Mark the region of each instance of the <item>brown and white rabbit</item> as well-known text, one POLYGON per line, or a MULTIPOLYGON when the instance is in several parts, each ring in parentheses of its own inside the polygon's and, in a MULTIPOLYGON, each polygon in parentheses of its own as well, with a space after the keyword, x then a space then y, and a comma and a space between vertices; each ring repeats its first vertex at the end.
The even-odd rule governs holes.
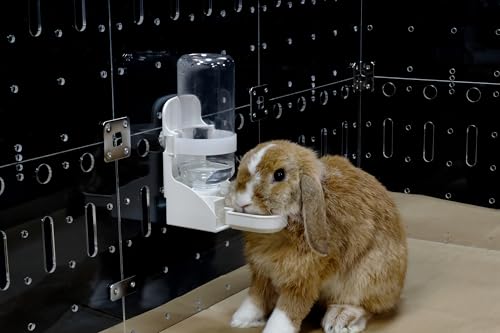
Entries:
POLYGON ((376 178, 351 164, 346 158, 339 156, 327 156, 319 159, 314 151, 285 140, 276 140, 260 144, 245 154, 241 161, 236 178, 231 184, 228 202, 236 211, 257 214, 274 214, 286 216, 288 224, 282 231, 270 234, 245 232, 245 255, 252 274, 249 294, 232 317, 231 326, 240 328, 265 326, 263 333, 294 333, 299 331, 303 320, 316 302, 327 307, 321 326, 326 333, 351 333, 363 331, 371 315, 391 310, 397 305, 404 285, 407 267, 407 250, 406 235, 398 211, 387 190, 376 178))

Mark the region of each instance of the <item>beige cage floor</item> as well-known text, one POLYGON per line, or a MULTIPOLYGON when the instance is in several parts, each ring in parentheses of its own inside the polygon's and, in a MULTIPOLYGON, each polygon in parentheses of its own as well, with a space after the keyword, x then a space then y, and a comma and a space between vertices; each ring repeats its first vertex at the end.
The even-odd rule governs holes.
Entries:
MULTIPOLYGON (((366 332, 382 332, 386 333, 399 332, 411 333, 432 332, 474 333, 485 332, 500 333, 500 251, 413 239, 409 239, 409 267, 407 281, 398 312, 384 318, 375 318, 369 323, 366 332)), ((232 314, 236 309, 248 291, 245 290, 163 331, 162 333, 254 333, 261 332, 261 329, 233 329, 228 325, 232 314)), ((317 318, 312 322, 313 315, 305 321, 301 332, 316 333, 322 332, 317 318)))

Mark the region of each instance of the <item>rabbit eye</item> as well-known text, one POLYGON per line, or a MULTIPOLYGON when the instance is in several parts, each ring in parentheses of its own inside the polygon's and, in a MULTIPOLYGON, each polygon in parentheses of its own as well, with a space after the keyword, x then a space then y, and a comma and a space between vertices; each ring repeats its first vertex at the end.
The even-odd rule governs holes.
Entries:
POLYGON ((274 172, 274 180, 278 182, 283 181, 285 177, 285 170, 281 168, 274 172))

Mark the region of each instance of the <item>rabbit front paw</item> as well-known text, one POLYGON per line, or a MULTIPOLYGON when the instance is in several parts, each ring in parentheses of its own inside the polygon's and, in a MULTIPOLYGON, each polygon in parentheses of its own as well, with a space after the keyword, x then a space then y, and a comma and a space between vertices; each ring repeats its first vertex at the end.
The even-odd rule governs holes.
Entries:
POLYGON ((265 325, 265 321, 263 312, 254 302, 249 296, 243 302, 239 308, 234 314, 230 323, 231 327, 238 328, 243 328, 260 327, 265 325))
POLYGON ((291 321, 286 313, 281 310, 276 308, 273 312, 268 321, 262 333, 295 333, 298 331, 291 321))
POLYGON ((364 331, 369 315, 363 308, 355 306, 334 304, 329 306, 328 310, 325 315, 322 321, 322 326, 325 333, 359 333, 364 331))

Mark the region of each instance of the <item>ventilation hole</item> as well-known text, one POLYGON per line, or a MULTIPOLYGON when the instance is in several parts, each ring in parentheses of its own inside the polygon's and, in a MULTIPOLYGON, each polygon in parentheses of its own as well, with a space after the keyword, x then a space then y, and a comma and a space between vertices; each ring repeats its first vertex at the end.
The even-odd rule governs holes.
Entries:
POLYGON ((423 96, 428 100, 432 100, 436 98, 438 93, 437 88, 433 85, 429 85, 423 88, 423 96))
POLYGON ((74 27, 78 32, 82 32, 86 30, 87 23, 86 10, 86 0, 74 0, 74 27))
POLYGON ((349 126, 347 121, 343 121, 345 122, 342 122, 341 137, 341 154, 344 156, 348 156, 349 152, 348 145, 348 130, 349 126))
POLYGON ((341 95, 343 99, 347 99, 349 96, 350 91, 349 87, 344 85, 344 86, 341 87, 341 95))
POLYGON ((42 235, 43 243, 44 257, 45 271, 48 273, 53 273, 56 268, 56 258, 55 243, 54 226, 54 222, 53 218, 49 216, 46 216, 41 220, 42 224, 42 235))
POLYGON ((245 120, 244 116, 240 113, 238 113, 236 118, 235 120, 236 124, 235 128, 237 129, 235 130, 241 130, 244 126, 245 120))
POLYGON ((4 291, 8 289, 10 285, 10 278, 9 267, 8 254, 7 237, 4 231, 0 230, 0 291, 4 291))
POLYGON ((150 150, 150 146, 149 141, 145 138, 143 138, 138 141, 137 146, 138 155, 141 157, 146 157, 149 153, 150 150))
POLYGON ((467 127, 466 134, 466 164, 470 167, 472 167, 476 165, 477 161, 477 157, 478 135, 478 128, 474 125, 470 125, 467 127))
POLYGON ((243 0, 235 0, 234 5, 234 10, 238 13, 242 11, 243 5, 243 0))
POLYGON ((299 112, 301 112, 305 111, 307 104, 306 98, 303 96, 301 96, 297 101, 297 108, 299 112))
POLYGON ((89 257, 96 257, 98 250, 97 236, 96 213, 96 209, 94 203, 88 203, 85 207, 86 234, 87 246, 87 253, 89 257))
POLYGON ((143 237, 149 237, 151 234, 151 230, 150 207, 150 191, 148 186, 143 186, 140 191, 141 195, 142 209, 142 233, 143 237))
POLYGON ((394 127, 394 123, 392 119, 390 118, 386 118, 383 122, 383 156, 386 158, 391 158, 393 155, 393 141, 394 127))
POLYGON ((134 18, 134 22, 136 25, 140 25, 143 23, 144 19, 144 1, 142 0, 134 0, 133 8, 134 14, 133 12, 134 18))
POLYGON ((466 97, 469 102, 474 103, 478 102, 481 98, 481 92, 477 87, 473 87, 473 88, 468 89, 466 93, 466 97))
POLYGON ((52 178, 52 171, 51 167, 47 164, 43 163, 44 164, 41 164, 35 169, 35 173, 36 179, 38 183, 44 185, 49 183, 52 178))
POLYGON ((433 161, 434 157, 434 153, 435 133, 435 126, 433 122, 429 121, 424 124, 423 150, 423 158, 425 162, 429 162, 433 161))
POLYGON ((279 103, 274 104, 273 107, 273 114, 275 119, 280 119, 282 117, 283 109, 282 104, 278 102, 279 103))
POLYGON ((390 82, 385 82, 382 87, 382 91, 383 95, 387 97, 391 97, 395 95, 396 91, 396 87, 394 83, 390 82))
POLYGON ((213 11, 212 8, 212 0, 206 0, 204 1, 205 5, 203 11, 204 15, 208 17, 209 16, 211 16, 213 11))
POLYGON ((328 152, 328 131, 326 128, 322 128, 324 129, 321 129, 321 156, 323 156, 327 154, 328 152))
POLYGON ((94 167, 95 163, 95 160, 93 155, 89 153, 84 153, 80 158, 80 166, 81 170, 85 173, 88 173, 92 171, 94 167))
POLYGON ((325 90, 320 93, 320 102, 322 105, 326 105, 328 102, 329 96, 327 91, 325 90))
POLYGON ((5 183, 2 177, 0 177, 0 196, 4 193, 5 187, 5 183))
POLYGON ((450 75, 454 75, 456 72, 455 68, 450 68, 449 73, 450 75))
POLYGON ((39 37, 41 34, 42 30, 41 15, 40 0, 29 0, 28 6, 29 8, 29 18, 28 16, 29 23, 29 32, 32 37, 39 37))
POLYGON ((180 16, 180 13, 179 0, 170 0, 170 18, 173 20, 178 20, 180 16))

